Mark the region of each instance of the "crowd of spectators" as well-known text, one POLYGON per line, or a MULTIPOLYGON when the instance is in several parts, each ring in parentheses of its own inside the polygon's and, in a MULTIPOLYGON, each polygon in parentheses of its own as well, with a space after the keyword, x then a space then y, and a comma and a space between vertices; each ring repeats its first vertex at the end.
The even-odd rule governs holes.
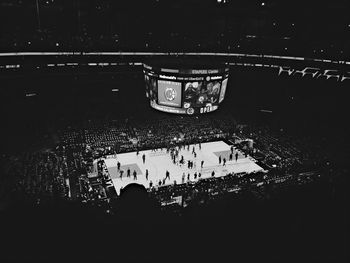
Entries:
POLYGON ((68 175, 68 166, 65 157, 60 155, 54 151, 44 151, 42 152, 24 152, 15 156, 13 155, 3 155, 1 159, 2 166, 1 187, 2 185, 1 193, 6 199, 6 195, 10 196, 14 193, 16 197, 22 198, 24 194, 33 197, 38 202, 43 199, 53 197, 61 198, 64 197, 69 197, 70 193, 68 175))
POLYGON ((68 127, 59 132, 60 143, 54 149, 32 153, 25 153, 12 157, 1 158, 4 165, 3 173, 4 183, 1 187, 36 196, 39 200, 40 196, 57 196, 82 200, 104 200, 107 196, 107 186, 111 186, 107 170, 102 169, 96 178, 91 178, 91 174, 96 175, 93 161, 101 157, 116 153, 148 149, 166 147, 170 144, 184 143, 188 144, 223 139, 233 142, 239 149, 255 158, 269 173, 265 174, 259 173, 242 176, 238 175, 228 175, 223 178, 201 180, 197 183, 189 182, 172 186, 153 186, 150 192, 158 194, 163 201, 178 195, 192 199, 199 193, 214 194, 240 190, 245 185, 263 185, 269 182, 285 181, 291 179, 295 180, 300 174, 309 172, 316 173, 323 168, 330 168, 330 162, 325 151, 314 152, 319 142, 315 141, 295 138, 280 130, 276 131, 265 127, 256 127, 252 125, 237 125, 235 119, 227 116, 220 118, 211 116, 189 117, 174 116, 170 118, 157 118, 146 121, 135 119, 126 119, 106 121, 88 121, 78 127, 68 127), (247 139, 253 140, 253 147, 246 145, 247 139))
POLYGON ((293 171, 303 171, 303 169, 312 169, 316 167, 320 167, 329 166, 331 163, 331 158, 329 150, 322 142, 322 138, 307 137, 305 136, 295 139, 295 136, 291 136, 282 129, 278 130, 272 130, 265 126, 257 128, 248 127, 241 129, 237 132, 236 138, 245 139, 253 139, 256 151, 251 154, 272 169, 272 167, 286 172, 293 171))
MULTIPOLYGON (((319 5, 313 5, 308 9, 304 6, 304 13, 297 17, 289 19, 274 16, 275 8, 280 8, 281 15, 285 10, 282 4, 278 3, 271 5, 253 7, 249 5, 238 9, 236 5, 244 5, 243 3, 225 4, 225 10, 217 6, 208 7, 205 3, 201 6, 195 3, 197 12, 192 12, 189 19, 186 14, 190 8, 185 4, 179 4, 180 8, 173 12, 178 14, 166 19, 169 24, 157 23, 159 19, 166 16, 172 8, 165 5, 157 5, 157 1, 141 4, 141 14, 134 14, 134 6, 124 7, 112 1, 97 1, 91 5, 81 1, 80 4, 58 1, 42 1, 38 0, 38 10, 33 2, 18 1, 22 3, 10 1, 1 5, 2 23, 8 25, 3 28, 0 40, 0 50, 4 52, 9 51, 36 51, 40 50, 55 51, 69 50, 74 51, 98 50, 113 51, 147 51, 182 52, 187 51, 251 53, 315 57, 342 58, 349 58, 349 44, 346 37, 350 26, 346 21, 347 16, 346 9, 336 4, 331 8, 337 8, 339 16, 345 19, 330 19, 326 24, 320 11, 310 22, 309 12, 317 7, 323 9, 326 14, 329 8, 319 5), (201 22, 201 12, 208 15, 206 21, 201 22), (211 10, 217 8, 218 16, 212 16, 211 10), (261 15, 259 8, 264 8, 265 15, 261 15), (237 19, 231 19, 232 14, 236 14, 237 19), (123 31, 123 27, 128 28, 128 33, 123 31), (145 20, 143 11, 148 14, 145 20), (182 9, 184 17, 180 15, 182 9)), ((293 8, 299 9, 298 3, 293 8)))
POLYGON ((231 194, 239 194, 247 190, 252 191, 257 193, 257 198, 266 199, 268 190, 273 186, 282 186, 301 185, 320 179, 320 173, 315 172, 303 173, 298 173, 291 175, 281 174, 277 175, 266 171, 247 174, 248 173, 228 174, 225 177, 200 179, 198 182, 187 182, 184 184, 177 184, 150 188, 149 191, 150 195, 157 199, 163 206, 174 205, 181 207, 186 207, 190 205, 201 205, 226 195, 231 194))
POLYGON ((65 39, 57 38, 48 32, 46 33, 41 32, 40 35, 32 34, 27 37, 16 38, 9 36, 1 39, 0 44, 0 49, 2 52, 19 51, 33 51, 42 50, 55 52, 72 51, 90 51, 90 50, 127 52, 131 51, 140 52, 214 52, 232 53, 253 54, 266 54, 271 55, 313 57, 346 59, 349 55, 349 51, 346 45, 335 46, 326 42, 313 45, 303 41, 290 41, 277 37, 257 37, 251 38, 244 36, 238 39, 232 39, 228 36, 223 44, 220 40, 214 41, 207 39, 198 39, 191 41, 184 36, 175 38, 171 35, 165 36, 158 36, 167 39, 159 43, 153 43, 150 41, 146 41, 141 37, 138 41, 124 40, 121 39, 117 40, 112 36, 102 36, 98 37, 90 36, 73 36, 65 39), (186 46, 180 46, 186 40, 186 46))

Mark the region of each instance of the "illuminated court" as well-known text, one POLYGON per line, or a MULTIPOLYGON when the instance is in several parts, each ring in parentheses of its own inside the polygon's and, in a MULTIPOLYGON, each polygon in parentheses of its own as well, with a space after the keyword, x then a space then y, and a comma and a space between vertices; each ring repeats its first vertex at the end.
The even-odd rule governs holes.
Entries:
POLYGON ((194 173, 201 173, 201 178, 206 178, 211 177, 212 172, 215 171, 215 177, 225 176, 229 173, 239 173, 244 172, 248 173, 264 170, 257 165, 255 160, 249 156, 247 158, 238 150, 234 148, 233 155, 233 160, 229 161, 229 155, 231 151, 229 145, 222 141, 202 143, 200 150, 198 144, 192 145, 188 148, 181 148, 178 155, 180 160, 182 155, 185 161, 182 165, 178 163, 174 164, 169 151, 167 154, 166 149, 140 151, 138 156, 136 152, 118 154, 116 158, 106 158, 105 162, 117 193, 119 194, 121 188, 131 183, 137 183, 142 184, 147 188, 149 188, 151 180, 154 186, 166 177, 166 171, 168 170, 170 174, 170 180, 166 178, 165 185, 174 184, 174 180, 178 184, 182 183, 183 172, 185 174, 185 178, 184 182, 188 182, 188 174, 190 174, 190 181, 197 181, 199 178, 194 179, 194 173), (226 164, 224 167, 222 161, 219 165, 219 156, 227 160, 226 164), (194 162, 193 168, 189 169, 187 163, 189 160, 194 162), (135 170, 138 178, 135 180, 133 174, 135 170), (117 166, 118 160, 121 165, 119 172, 117 166), (130 169, 130 177, 127 177, 127 170, 130 169), (236 162, 235 155, 236 151, 238 154, 238 159, 236 162), (145 162, 143 163, 142 154, 145 154, 145 162), (195 146, 196 158, 192 152, 195 146), (146 169, 148 170, 148 181, 146 178, 146 169), (202 169, 201 167, 201 161, 204 161, 202 169), (124 171, 121 177, 120 170, 124 171))

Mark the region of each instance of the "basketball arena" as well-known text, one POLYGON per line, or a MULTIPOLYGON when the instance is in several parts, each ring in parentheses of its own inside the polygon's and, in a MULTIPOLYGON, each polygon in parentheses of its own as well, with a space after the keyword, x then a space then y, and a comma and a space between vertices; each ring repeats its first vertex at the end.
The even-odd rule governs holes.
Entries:
POLYGON ((349 263, 348 220, 346 214, 350 155, 348 118, 350 71, 350 0, 306 1, 257 0, 251 1, 223 0, 153 0, 131 1, 105 0, 0 0, 0 96, 1 100, 0 171, 0 262, 122 262, 177 262, 266 262, 349 263))
MULTIPOLYGON (((135 152, 123 153, 115 155, 111 155, 104 159, 109 174, 112 179, 115 189, 119 195, 120 189, 131 183, 138 183, 143 185, 149 189, 151 181, 153 185, 157 185, 160 181, 162 182, 166 175, 166 171, 169 171, 171 177, 165 180, 165 185, 186 183, 191 182, 195 182, 201 179, 212 177, 212 172, 214 172, 214 177, 221 177, 230 174, 240 174, 257 172, 263 170, 251 156, 246 156, 239 150, 234 148, 233 155, 238 154, 237 162, 233 157, 231 161, 229 157, 232 147, 223 141, 216 141, 214 142, 208 142, 201 144, 201 148, 198 144, 193 144, 179 150, 179 155, 184 157, 185 163, 180 165, 179 162, 173 163, 169 152, 165 149, 158 149, 135 152), (194 166, 190 169, 187 165, 187 161, 194 161, 194 166), (219 156, 227 161, 225 165, 219 163, 219 156), (131 173, 130 177, 127 177, 127 170, 130 169, 131 173), (132 174, 135 170, 137 179, 134 179, 132 174), (146 178, 146 169, 149 173, 148 181, 146 178), (118 171, 117 164, 119 161, 121 165, 118 171), (194 178, 194 173, 202 175, 194 178), (145 162, 143 162, 142 155, 145 155, 145 162), (193 148, 196 153, 196 157, 194 157, 193 148), (202 168, 200 164, 204 161, 202 168), (123 171, 120 177, 120 171, 123 171), (183 181, 183 175, 185 178, 183 181)), ((94 160, 96 165, 98 160, 94 160)))

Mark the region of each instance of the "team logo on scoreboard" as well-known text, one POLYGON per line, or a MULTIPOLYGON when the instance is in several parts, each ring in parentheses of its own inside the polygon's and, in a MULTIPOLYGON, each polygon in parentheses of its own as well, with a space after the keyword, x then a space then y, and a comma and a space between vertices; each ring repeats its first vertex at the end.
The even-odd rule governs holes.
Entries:
POLYGON ((191 115, 194 114, 194 109, 192 108, 188 108, 187 110, 187 114, 191 115))
POLYGON ((171 88, 166 88, 164 93, 165 97, 168 101, 173 101, 176 97, 176 93, 175 89, 171 88))

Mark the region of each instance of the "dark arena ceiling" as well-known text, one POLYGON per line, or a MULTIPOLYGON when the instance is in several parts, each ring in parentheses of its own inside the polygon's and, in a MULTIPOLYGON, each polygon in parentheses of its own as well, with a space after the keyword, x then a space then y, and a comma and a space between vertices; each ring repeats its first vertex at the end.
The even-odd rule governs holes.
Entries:
POLYGON ((0 63, 1 95, 5 99, 2 107, 7 110, 15 101, 18 111, 7 115, 10 123, 21 124, 14 119, 19 118, 30 123, 30 117, 41 116, 38 121, 49 118, 51 112, 58 118, 75 118, 70 113, 76 105, 80 105, 77 114, 92 116, 103 116, 116 111, 128 114, 137 110, 123 98, 134 96, 139 104, 148 105, 144 95, 144 85, 142 77, 142 63, 161 61, 193 61, 188 63, 216 65, 227 62, 231 69, 227 101, 222 108, 229 110, 232 104, 236 111, 247 112, 262 109, 272 110, 283 116, 288 112, 290 119, 308 111, 312 120, 312 111, 335 121, 343 118, 345 103, 338 103, 337 108, 323 106, 346 100, 345 92, 350 78, 350 16, 350 2, 345 0, 325 1, 288 1, 181 0, 177 1, 163 0, 125 1, 103 0, 1 0, 0 5, 0 63), (310 110, 308 104, 311 97, 318 106, 310 110), (45 105, 49 107, 50 111, 40 111, 45 105), (67 103, 67 107, 60 107, 60 101, 67 103), (329 90, 338 90, 330 95, 329 90))
POLYGON ((102 0, 33 0, 29 1, 19 0, 3 0, 0 4, 0 51, 19 51, 66 50, 75 51, 79 50, 130 51, 183 51, 248 52, 253 50, 260 53, 306 56, 319 56, 331 58, 349 58, 350 13, 349 2, 345 0, 323 1, 300 1, 256 0, 252 1, 216 0, 182 0, 178 1, 160 0, 126 1, 102 0))

